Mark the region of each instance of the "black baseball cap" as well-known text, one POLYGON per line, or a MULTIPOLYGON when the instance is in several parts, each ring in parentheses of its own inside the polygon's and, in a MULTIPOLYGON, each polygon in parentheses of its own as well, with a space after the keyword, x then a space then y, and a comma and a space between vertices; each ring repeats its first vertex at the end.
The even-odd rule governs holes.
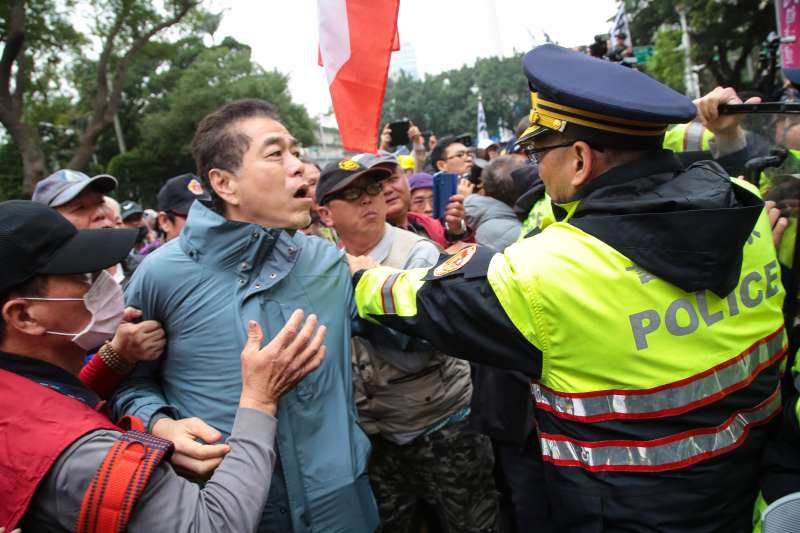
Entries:
POLYGON ((316 189, 316 199, 318 204, 323 205, 329 200, 331 196, 343 190, 362 176, 368 176, 378 181, 390 178, 393 174, 392 170, 383 166, 367 167, 351 159, 343 159, 338 161, 332 162, 325 166, 322 171, 316 189))
POLYGON ((65 218, 53 209, 37 202, 22 200, 13 200, 0 203, 0 264, 4 265, 0 273, 0 294, 29 280, 38 274, 77 274, 95 272, 121 262, 132 249, 137 233, 135 229, 90 229, 78 230, 65 218))
POLYGON ((210 197, 203 187, 199 179, 196 175, 189 173, 170 178, 159 191, 157 197, 157 205, 159 211, 176 213, 182 215, 186 215, 195 200, 199 200, 210 201, 210 197))
POLYGON ((144 210, 141 205, 134 201, 129 200, 121 203, 121 219, 124 221, 130 217, 139 214, 143 214, 144 210))

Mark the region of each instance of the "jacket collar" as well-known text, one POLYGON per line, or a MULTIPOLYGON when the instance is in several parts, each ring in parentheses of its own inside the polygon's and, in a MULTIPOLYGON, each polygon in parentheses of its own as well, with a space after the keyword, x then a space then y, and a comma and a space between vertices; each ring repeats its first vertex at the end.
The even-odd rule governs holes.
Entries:
POLYGON ((657 172, 665 173, 681 171, 685 168, 671 150, 659 150, 652 152, 648 152, 646 156, 610 169, 583 187, 571 198, 570 202, 583 199, 600 189, 620 185, 657 172))
POLYGON ((756 195, 732 181, 724 170, 714 161, 701 161, 684 168, 672 153, 651 152, 641 159, 612 169, 582 189, 571 202, 554 208, 555 215, 564 214, 571 224, 603 241, 646 271, 675 285, 687 292, 710 290, 723 299, 736 285, 740 277, 744 244, 749 241, 764 204, 756 195))
POLYGON ((292 238, 285 230, 264 227, 257 224, 228 220, 211 209, 201 201, 195 201, 190 210, 186 224, 180 236, 180 245, 184 253, 196 261, 217 270, 228 270, 238 268, 243 271, 248 271, 270 254, 278 242, 282 243, 283 247, 289 248, 292 238))
POLYGON ((95 410, 100 401, 98 395, 88 388, 76 377, 65 370, 50 363, 34 358, 4 352, 0 352, 0 369, 16 374, 77 400, 95 410))

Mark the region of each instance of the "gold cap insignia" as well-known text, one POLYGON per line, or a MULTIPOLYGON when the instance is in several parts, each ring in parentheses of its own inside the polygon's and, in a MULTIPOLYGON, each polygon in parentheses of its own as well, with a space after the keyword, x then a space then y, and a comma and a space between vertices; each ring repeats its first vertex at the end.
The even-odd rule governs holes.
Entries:
POLYGON ((343 159, 338 164, 339 168, 343 170, 350 171, 356 170, 360 168, 360 165, 356 162, 352 160, 348 159, 343 159))
POLYGON ((202 185, 195 179, 191 179, 187 185, 187 189, 192 193, 199 196, 205 194, 202 185))

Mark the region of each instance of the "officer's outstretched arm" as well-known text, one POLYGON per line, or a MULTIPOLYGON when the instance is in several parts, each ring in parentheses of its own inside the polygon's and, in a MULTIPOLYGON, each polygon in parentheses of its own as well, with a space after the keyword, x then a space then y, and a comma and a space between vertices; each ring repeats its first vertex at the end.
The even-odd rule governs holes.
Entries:
POLYGON ((504 261, 500 253, 493 262, 493 251, 473 245, 468 247, 432 269, 399 270, 387 267, 380 267, 358 272, 355 278, 355 297, 360 317, 380 323, 413 336, 424 338, 445 353, 480 363, 520 371, 533 378, 539 377, 542 364, 542 354, 535 344, 535 332, 524 323, 528 309, 522 296, 511 283, 506 283, 503 273, 504 261))

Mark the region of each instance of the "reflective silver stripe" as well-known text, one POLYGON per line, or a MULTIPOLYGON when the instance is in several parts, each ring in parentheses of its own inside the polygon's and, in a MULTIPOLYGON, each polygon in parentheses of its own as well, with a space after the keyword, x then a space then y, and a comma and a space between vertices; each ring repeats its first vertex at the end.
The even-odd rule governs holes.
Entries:
POLYGON ((384 313, 390 315, 396 314, 395 305, 392 292, 392 288, 395 282, 400 275, 399 273, 391 275, 385 280, 381 290, 381 295, 384 313))
POLYGON ((701 123, 692 121, 688 124, 684 134, 684 151, 702 151, 703 134, 706 128, 701 123))
POLYGON ((723 424, 714 428, 706 428, 651 441, 616 441, 582 442, 555 435, 541 433, 543 460, 562 466, 575 466, 594 471, 658 471, 684 467, 725 452, 742 443, 752 426, 764 423, 781 410, 780 387, 769 398, 751 410, 737 412, 723 424))
POLYGON ((706 374, 666 386, 645 390, 611 391, 607 394, 579 396, 558 393, 536 383, 532 383, 532 393, 538 407, 562 417, 581 420, 664 416, 671 411, 684 411, 715 400, 718 396, 723 396, 731 389, 741 388, 754 379, 759 372, 783 355, 786 347, 786 332, 782 329, 751 347, 747 352, 706 374))

